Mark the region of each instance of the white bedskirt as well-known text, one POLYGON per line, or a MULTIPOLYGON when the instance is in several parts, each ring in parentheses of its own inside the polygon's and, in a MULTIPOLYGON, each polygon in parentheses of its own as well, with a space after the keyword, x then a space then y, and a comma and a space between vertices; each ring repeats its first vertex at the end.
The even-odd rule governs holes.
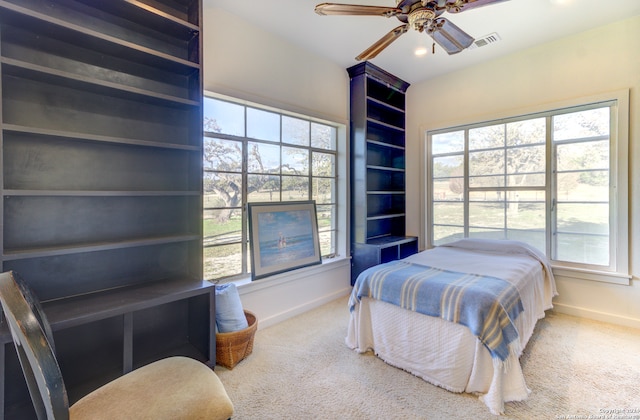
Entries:
MULTIPOLYGON (((351 313, 346 340, 347 346, 361 353, 370 350, 387 363, 407 371, 433 384, 454 392, 477 393, 492 413, 497 415, 504 413, 504 402, 523 401, 530 394, 517 356, 512 354, 503 365, 495 364, 489 352, 467 327, 437 318, 410 311, 385 302, 369 298, 363 298, 351 313)), ((530 299, 523 299, 524 313, 515 321, 520 337, 522 350, 531 336, 537 319, 544 316, 544 309, 536 307, 533 290, 522 295, 530 299)))

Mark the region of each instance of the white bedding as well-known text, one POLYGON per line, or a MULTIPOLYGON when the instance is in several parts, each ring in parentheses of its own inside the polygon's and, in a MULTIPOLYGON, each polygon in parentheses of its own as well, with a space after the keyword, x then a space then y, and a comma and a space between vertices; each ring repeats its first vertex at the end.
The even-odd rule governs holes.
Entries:
MULTIPOLYGON (((504 413, 504 402, 525 400, 529 394, 518 358, 520 354, 512 354, 504 364, 494 362, 488 351, 476 337, 464 326, 404 309, 388 303, 365 297, 357 304, 351 314, 346 342, 349 347, 359 352, 374 351, 376 355, 389 364, 401 368, 434 384, 454 392, 477 393, 493 414, 504 413)), ((544 311, 552 307, 552 298, 557 294, 553 277, 544 257, 534 249, 515 241, 473 240, 460 241, 410 256, 405 260, 418 264, 449 270, 497 277, 509 281, 518 289, 525 311, 514 321, 520 336, 520 349, 524 349, 532 333, 538 319, 544 317, 544 311)))

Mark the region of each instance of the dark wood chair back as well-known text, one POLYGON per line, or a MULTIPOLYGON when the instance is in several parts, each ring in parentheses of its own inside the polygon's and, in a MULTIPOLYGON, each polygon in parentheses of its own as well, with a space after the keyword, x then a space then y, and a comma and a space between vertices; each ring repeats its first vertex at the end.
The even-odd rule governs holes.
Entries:
POLYGON ((50 326, 39 302, 26 283, 14 272, 0 273, 0 301, 4 315, 10 329, 18 356, 37 415, 39 419, 69 419, 69 405, 66 390, 59 366, 56 360, 52 334, 50 326))

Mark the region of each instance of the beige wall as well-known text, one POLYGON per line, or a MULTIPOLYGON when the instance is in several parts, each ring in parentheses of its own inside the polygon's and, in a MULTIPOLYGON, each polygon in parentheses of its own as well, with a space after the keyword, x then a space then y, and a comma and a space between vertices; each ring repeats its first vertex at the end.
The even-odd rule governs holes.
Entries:
MULTIPOLYGON (((348 75, 345 69, 269 34, 235 16, 211 7, 206 7, 204 11, 204 84, 205 90, 238 98, 348 125, 348 75)), ((318 266, 309 267, 238 286, 243 306, 257 315, 260 328, 264 328, 349 293, 350 289, 350 263, 344 256, 340 259, 318 266)), ((346 221, 342 219, 342 229, 346 232, 346 221)), ((346 173, 346 168, 341 168, 341 173, 346 173)))
POLYGON ((634 277, 631 287, 591 281, 565 278, 557 278, 560 295, 555 302, 558 311, 640 327, 640 217, 640 168, 640 126, 640 16, 629 19, 547 44, 422 83, 411 86, 407 93, 408 183, 408 234, 420 235, 420 168, 422 164, 420 143, 424 141, 424 130, 523 114, 531 110, 543 110, 546 105, 623 89, 630 90, 630 125, 629 129, 630 157, 630 224, 629 228, 631 269, 634 277))
POLYGON ((340 122, 348 123, 348 75, 345 69, 287 42, 276 36, 265 32, 234 15, 213 7, 204 7, 204 88, 214 92, 310 115, 340 122))

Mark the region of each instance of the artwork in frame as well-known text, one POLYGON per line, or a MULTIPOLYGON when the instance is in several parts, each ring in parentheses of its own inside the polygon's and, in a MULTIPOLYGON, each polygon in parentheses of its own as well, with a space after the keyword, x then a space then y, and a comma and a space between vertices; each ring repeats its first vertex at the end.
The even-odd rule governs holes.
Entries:
POLYGON ((248 203, 249 231, 251 247, 252 280, 258 279, 271 275, 303 267, 322 263, 319 242, 315 200, 305 201, 266 203, 248 203))

